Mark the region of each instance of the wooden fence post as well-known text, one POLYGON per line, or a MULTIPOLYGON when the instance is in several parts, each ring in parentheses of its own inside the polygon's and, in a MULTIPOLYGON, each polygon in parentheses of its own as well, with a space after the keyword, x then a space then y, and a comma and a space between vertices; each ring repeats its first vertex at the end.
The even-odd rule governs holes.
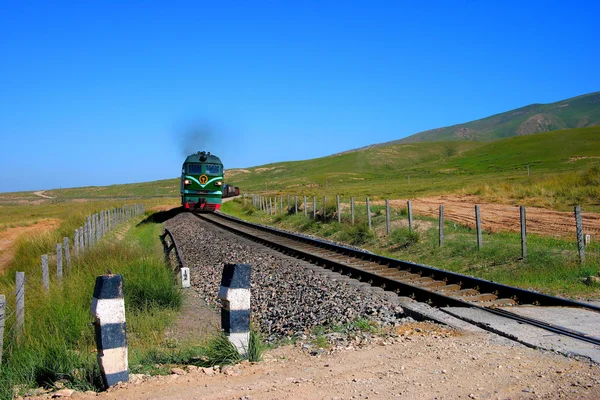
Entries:
POLYGON ((407 212, 408 216, 409 232, 412 232, 413 230, 413 225, 412 210, 412 206, 411 201, 407 201, 407 212))
POLYGON ((370 231, 372 227, 371 213, 370 208, 370 202, 368 196, 366 199, 367 214, 368 220, 368 225, 370 231))
POLYGON ((283 215, 283 196, 280 196, 280 214, 283 215))
POLYGON ((269 197, 269 215, 273 215, 273 204, 272 199, 273 198, 269 197))
POLYGON ((70 249, 69 242, 69 238, 64 236, 63 241, 63 247, 64 251, 65 261, 66 272, 68 273, 70 269, 71 263, 70 249))
POLYGON ((2 363, 3 348, 4 342, 3 344, 4 332, 5 323, 6 309, 6 300, 4 295, 0 295, 0 368, 2 363))
POLYGON ((353 226, 355 222, 354 205, 354 198, 352 195, 351 200, 351 223, 353 226))
POLYGON ((297 214, 298 212, 298 197, 296 194, 294 197, 294 207, 295 205, 294 213, 297 214))
POLYGON ((323 199, 323 220, 325 223, 326 219, 326 196, 324 196, 323 199))
POLYGON ((390 226, 390 215, 389 200, 387 199, 385 200, 386 212, 386 231, 387 235, 389 235, 391 231, 390 226))
POLYGON ((62 257, 63 259, 62 252, 62 246, 60 243, 56 245, 56 269, 57 267, 56 274, 57 278, 60 284, 62 282, 63 272, 63 262, 62 257))
POLYGON ((303 196, 303 205, 304 215, 306 218, 307 214, 307 197, 305 196, 303 196))
POLYGON ((24 272, 16 272, 16 333, 17 339, 20 339, 23 333, 24 327, 25 288, 24 286, 25 280, 24 272))
POLYGON ((440 204, 439 211, 439 246, 441 247, 443 246, 444 238, 444 206, 440 204))
POLYGON ((316 196, 313 196, 313 219, 316 219, 316 196))
POLYGON ((48 255, 45 254, 41 256, 42 279, 43 287, 48 294, 49 290, 49 272, 48 259, 48 255))
POLYGON ((480 213, 480 209, 478 205, 475 205, 476 222, 477 242, 478 250, 481 250, 482 246, 482 237, 481 224, 480 213))
POLYGON ((582 219, 581 211, 581 207, 578 205, 574 207, 575 218, 576 220, 576 233, 578 249, 579 259, 581 264, 583 264, 585 260, 585 256, 584 239, 582 219))
POLYGON ((524 206, 520 206, 520 217, 521 239, 522 259, 525 260, 527 256, 527 252, 526 231, 526 210, 524 206))
POLYGON ((341 223, 341 213, 340 200, 340 196, 338 195, 336 196, 337 204, 337 209, 338 219, 338 223, 341 223))

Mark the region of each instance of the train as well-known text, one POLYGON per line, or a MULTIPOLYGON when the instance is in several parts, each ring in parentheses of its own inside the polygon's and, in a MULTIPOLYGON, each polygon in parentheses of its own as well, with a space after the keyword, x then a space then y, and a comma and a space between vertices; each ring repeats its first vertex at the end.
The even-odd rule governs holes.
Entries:
POLYGON ((223 165, 219 157, 205 151, 201 151, 187 156, 182 166, 180 189, 182 206, 186 209, 201 211, 214 211, 219 210, 221 206, 222 198, 239 195, 239 188, 224 183, 224 172, 223 165))

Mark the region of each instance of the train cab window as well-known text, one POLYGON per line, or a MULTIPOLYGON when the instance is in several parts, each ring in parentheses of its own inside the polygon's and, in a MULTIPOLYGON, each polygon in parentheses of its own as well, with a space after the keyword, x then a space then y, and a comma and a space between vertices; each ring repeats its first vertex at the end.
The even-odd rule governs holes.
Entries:
POLYGON ((206 174, 213 175, 219 175, 221 172, 221 166, 217 164, 205 164, 206 174))
POLYGON ((187 168, 188 172, 188 174, 194 175, 198 175, 202 174, 202 164, 188 164, 187 168))

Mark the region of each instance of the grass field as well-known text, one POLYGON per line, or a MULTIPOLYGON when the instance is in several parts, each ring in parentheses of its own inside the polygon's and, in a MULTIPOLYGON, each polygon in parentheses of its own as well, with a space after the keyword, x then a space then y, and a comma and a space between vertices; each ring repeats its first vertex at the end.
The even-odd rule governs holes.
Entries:
POLYGON ((248 193, 258 193, 316 195, 370 196, 374 199, 395 198, 413 198, 431 195, 453 193, 478 194, 483 200, 512 204, 518 201, 522 205, 549 207, 559 210, 568 210, 577 203, 589 211, 600 211, 600 127, 589 127, 510 138, 488 143, 461 141, 449 142, 401 144, 359 151, 311 160, 279 163, 226 172, 226 180, 248 193), (530 175, 526 172, 529 164, 530 175))
POLYGON ((415 230, 411 232, 402 222, 406 221, 406 209, 394 211, 391 217, 392 226, 396 226, 388 237, 385 231, 385 208, 381 206, 371 206, 373 229, 368 230, 365 206, 357 206, 355 225, 351 225, 349 215, 344 215, 341 225, 337 221, 337 217, 331 220, 335 206, 328 205, 329 220, 325 222, 304 217, 304 213, 269 216, 253 207, 249 198, 244 206, 243 198, 223 205, 223 211, 242 218, 361 247, 381 255, 426 265, 549 294, 566 296, 572 298, 600 298, 600 286, 584 284, 583 280, 591 275, 597 275, 600 270, 600 244, 596 242, 586 248, 586 262, 580 265, 576 245, 573 240, 564 240, 533 235, 528 236, 528 256, 526 260, 521 259, 520 235, 513 233, 484 233, 482 250, 478 252, 475 230, 449 222, 445 224, 445 238, 443 247, 439 247, 438 219, 421 217, 415 218, 415 230))

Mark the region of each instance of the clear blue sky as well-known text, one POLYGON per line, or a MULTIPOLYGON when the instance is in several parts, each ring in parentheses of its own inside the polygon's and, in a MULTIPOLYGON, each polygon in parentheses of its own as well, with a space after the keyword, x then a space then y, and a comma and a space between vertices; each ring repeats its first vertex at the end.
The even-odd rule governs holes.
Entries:
POLYGON ((254 1, 211 1, 3 2, 0 6, 0 192, 150 181, 177 177, 186 152, 205 149, 221 157, 226 168, 254 166, 272 162, 314 158, 375 143, 398 139, 423 130, 465 122, 533 103, 546 103, 600 90, 600 34, 597 27, 600 5, 598 1, 323 1, 254 1), (185 139, 198 141, 185 148, 185 139))

